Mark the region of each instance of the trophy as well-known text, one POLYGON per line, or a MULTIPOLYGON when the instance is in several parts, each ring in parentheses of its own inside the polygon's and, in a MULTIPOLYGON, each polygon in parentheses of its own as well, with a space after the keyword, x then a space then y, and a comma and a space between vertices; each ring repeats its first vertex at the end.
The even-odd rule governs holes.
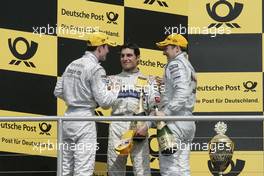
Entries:
POLYGON ((129 130, 127 131, 122 135, 121 139, 117 144, 115 148, 116 153, 119 155, 129 155, 129 153, 130 153, 133 146, 133 139, 135 132, 134 130, 129 130))
MULTIPOLYGON (((139 101, 138 105, 137 112, 134 113, 134 116, 146 116, 146 113, 144 107, 144 89, 148 84, 148 79, 144 77, 138 76, 135 87, 138 89, 139 93, 139 101)), ((132 121, 131 124, 131 129, 135 130, 145 125, 145 122, 143 121, 132 121)), ((148 136, 141 136, 137 135, 133 137, 134 141, 142 141, 148 136)))
MULTIPOLYGON (((132 121, 130 125, 130 128, 122 135, 121 139, 116 145, 115 150, 118 155, 127 155, 130 153, 133 146, 133 142, 135 141, 139 142, 144 140, 147 136, 140 136, 136 135, 136 130, 142 126, 146 124, 145 123, 144 121, 132 121)), ((146 116, 146 114, 144 108, 144 91, 143 87, 147 85, 148 81, 147 79, 142 77, 138 77, 137 82, 135 87, 139 89, 139 100, 138 107, 133 108, 134 114, 132 115, 137 116, 146 116)))
POLYGON ((227 130, 227 125, 223 122, 219 122, 215 125, 215 129, 214 130, 216 131, 217 135, 213 137, 213 138, 209 143, 209 154, 213 170, 220 176, 223 176, 225 170, 226 170, 230 163, 231 163, 234 150, 234 142, 232 142, 230 138, 225 135, 225 133, 227 130))

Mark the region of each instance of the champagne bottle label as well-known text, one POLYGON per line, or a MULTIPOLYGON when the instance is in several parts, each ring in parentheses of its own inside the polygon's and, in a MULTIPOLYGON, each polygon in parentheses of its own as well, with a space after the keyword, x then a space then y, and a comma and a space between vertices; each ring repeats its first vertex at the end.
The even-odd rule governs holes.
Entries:
POLYGON ((166 123, 164 121, 161 121, 157 122, 157 129, 161 130, 165 125, 166 127, 166 123))
POLYGON ((157 136, 160 150, 162 154, 172 154, 176 152, 177 150, 177 146, 176 139, 172 132, 171 131, 165 123, 166 122, 160 123, 162 126, 163 124, 162 128, 158 128, 157 131, 157 136))

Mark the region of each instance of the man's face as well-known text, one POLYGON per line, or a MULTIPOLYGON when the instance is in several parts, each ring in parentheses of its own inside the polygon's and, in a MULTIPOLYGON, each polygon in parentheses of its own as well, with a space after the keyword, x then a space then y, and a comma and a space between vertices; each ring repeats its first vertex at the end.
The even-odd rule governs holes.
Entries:
POLYGON ((176 46, 170 45, 168 45, 164 47, 163 51, 163 55, 166 55, 168 59, 172 59, 175 58, 178 52, 178 47, 176 46))
POLYGON ((104 46, 100 46, 99 49, 100 58, 98 59, 101 61, 105 61, 106 59, 106 57, 109 51, 108 45, 102 45, 104 46))
POLYGON ((123 69, 123 70, 128 71, 130 71, 136 68, 138 64, 139 58, 139 56, 137 56, 134 54, 134 50, 133 49, 125 48, 126 49, 122 49, 120 58, 121 60, 121 65, 123 69))

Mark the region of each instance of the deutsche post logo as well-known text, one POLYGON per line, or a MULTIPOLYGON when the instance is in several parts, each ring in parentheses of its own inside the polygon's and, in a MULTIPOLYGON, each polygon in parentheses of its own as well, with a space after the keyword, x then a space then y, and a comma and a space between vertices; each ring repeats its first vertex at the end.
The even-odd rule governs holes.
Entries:
POLYGON ((110 23, 117 24, 117 22, 116 22, 119 16, 119 14, 112 12, 107 12, 106 15, 108 19, 108 22, 106 23, 110 23))
POLYGON ((156 2, 160 5, 158 6, 164 7, 168 7, 168 5, 165 1, 155 0, 145 0, 144 3, 144 4, 148 4, 151 5, 155 3, 153 2, 156 2))
POLYGON ((13 65, 18 65, 22 62, 24 62, 24 63, 27 67, 31 67, 35 68, 36 67, 33 62, 29 61, 25 61, 28 60, 34 56, 37 50, 38 46, 38 44, 32 40, 30 46, 29 43, 25 38, 21 37, 17 37, 12 44, 11 38, 8 39, 8 43, 10 51, 12 52, 13 56, 20 60, 16 60, 14 59, 8 64, 13 65), (18 52, 16 47, 18 42, 23 42, 26 46, 26 52, 24 53, 20 53, 18 52))
POLYGON ((42 135, 47 134, 45 135, 50 135, 49 131, 51 130, 52 125, 50 124, 48 124, 44 122, 43 123, 39 123, 39 127, 41 131, 40 134, 42 135))
MULTIPOLYGON (((237 176, 241 173, 244 168, 245 164, 245 161, 243 160, 236 159, 236 163, 233 162, 233 160, 231 160, 230 165, 231 165, 231 169, 229 173, 223 174, 221 175, 226 176, 237 176)), ((208 167, 210 171, 213 175, 213 176, 217 176, 219 175, 219 171, 218 171, 214 169, 210 160, 208 160, 208 167)))
POLYGON ((244 92, 250 92, 248 91, 256 92, 255 87, 256 89, 257 83, 258 82, 246 81, 248 82, 243 82, 243 85, 245 89, 244 92))
POLYGON ((218 28, 222 26, 225 23, 228 27, 233 28, 240 28, 240 25, 236 23, 228 23, 236 19, 241 13, 243 8, 243 4, 235 2, 234 8, 231 3, 226 0, 220 0, 213 4, 212 8, 210 8, 210 3, 208 3, 206 4, 206 8, 207 12, 211 18, 220 23, 212 23, 207 27, 210 28, 214 27, 218 28), (219 16, 216 12, 216 8, 220 5, 224 5, 228 7, 229 9, 229 13, 225 16, 219 16))

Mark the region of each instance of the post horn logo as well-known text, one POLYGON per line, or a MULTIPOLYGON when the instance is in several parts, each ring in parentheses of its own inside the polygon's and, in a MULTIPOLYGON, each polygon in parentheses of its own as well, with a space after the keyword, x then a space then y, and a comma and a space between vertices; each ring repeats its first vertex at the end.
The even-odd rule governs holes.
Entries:
POLYGON ((233 28, 241 28, 239 24, 235 23, 227 23, 231 21, 232 21, 238 17, 241 13, 243 8, 243 4, 235 2, 234 8, 231 3, 226 0, 219 0, 212 6, 212 10, 210 7, 210 3, 208 3, 206 4, 206 8, 207 12, 212 19, 221 23, 212 23, 207 27, 210 28, 214 27, 218 28, 222 26, 224 22, 228 27, 233 28), (229 8, 229 13, 225 16, 219 16, 216 12, 217 5, 218 6, 222 4, 225 5, 229 8))
MULTIPOLYGON (((222 174, 222 176, 237 176, 241 173, 244 168, 245 164, 245 161, 243 160, 236 159, 236 164, 232 161, 234 160, 231 160, 230 165, 231 165, 231 169, 230 172, 226 173, 227 174, 222 174)), ((211 173, 212 174, 214 175, 212 176, 219 176, 219 172, 213 168, 212 164, 210 160, 208 160, 208 167, 211 173)))
POLYGON ((151 157, 150 156, 150 161, 151 163, 155 161, 155 160, 159 160, 159 151, 154 150, 152 146, 151 145, 151 141, 157 139, 157 135, 155 134, 151 135, 149 138, 149 142, 148 140, 149 144, 149 148, 151 157))
POLYGON ((117 24, 117 22, 116 22, 119 16, 119 14, 112 12, 107 12, 106 15, 109 21, 106 23, 110 23, 117 24))
POLYGON ((243 91, 246 92, 250 92, 248 91, 256 92, 255 87, 256 89, 257 83, 258 82, 246 81, 248 82, 243 82, 243 85, 246 90, 243 91))
POLYGON ((25 38, 21 37, 17 37, 12 44, 11 38, 8 39, 8 42, 9 48, 12 53, 18 60, 13 59, 9 64, 12 65, 19 65, 23 60, 24 64, 28 67, 31 67, 36 68, 36 67, 33 62, 29 61, 25 61, 28 60, 34 56, 37 50, 38 46, 37 42, 31 41, 31 45, 29 45, 29 43, 25 38), (18 42, 23 42, 26 46, 26 52, 22 54, 18 52, 16 47, 18 42))
POLYGON ((148 4, 151 5, 155 2, 156 2, 160 5, 158 6, 164 7, 168 7, 168 5, 165 1, 155 0, 145 0, 144 3, 144 4, 148 4))
POLYGON ((52 125, 50 124, 48 124, 44 122, 43 123, 39 123, 39 127, 41 131, 40 134, 42 135, 47 134, 45 135, 50 135, 49 131, 51 130, 52 125))

